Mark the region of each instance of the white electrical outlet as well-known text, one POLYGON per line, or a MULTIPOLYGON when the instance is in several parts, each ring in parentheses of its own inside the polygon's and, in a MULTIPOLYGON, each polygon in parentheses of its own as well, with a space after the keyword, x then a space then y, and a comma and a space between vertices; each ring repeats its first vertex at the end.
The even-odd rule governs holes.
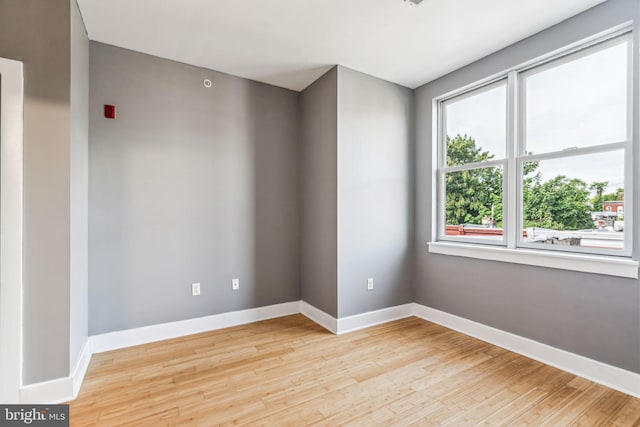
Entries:
POLYGON ((200 283, 192 283, 191 288, 192 292, 192 296, 196 296, 200 295, 200 283))
POLYGON ((373 278, 368 278, 367 281, 367 290, 373 290, 373 278))
POLYGON ((232 290, 239 290, 239 286, 240 286, 238 277, 234 279, 232 279, 232 290))

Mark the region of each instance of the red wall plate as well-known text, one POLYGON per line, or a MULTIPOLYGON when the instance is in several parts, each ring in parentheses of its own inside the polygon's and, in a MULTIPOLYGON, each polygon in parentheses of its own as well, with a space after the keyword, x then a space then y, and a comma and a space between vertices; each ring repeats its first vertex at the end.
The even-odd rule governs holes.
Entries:
POLYGON ((105 118, 111 119, 115 119, 116 115, 116 109, 114 105, 106 105, 105 103, 104 108, 104 114, 105 118))

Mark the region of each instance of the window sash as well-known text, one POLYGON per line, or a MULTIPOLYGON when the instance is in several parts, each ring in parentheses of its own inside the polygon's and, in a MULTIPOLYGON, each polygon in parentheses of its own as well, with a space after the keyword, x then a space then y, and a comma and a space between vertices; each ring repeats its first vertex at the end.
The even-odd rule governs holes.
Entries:
POLYGON ((438 240, 443 241, 453 241, 471 243, 476 243, 505 246, 506 244, 506 234, 504 231, 505 227, 506 215, 507 192, 505 187, 506 181, 506 174, 507 160, 504 159, 487 162, 480 162, 452 167, 442 168, 438 171, 437 180, 438 178, 438 204, 441 208, 438 217, 438 240), (467 170, 476 170, 490 167, 502 167, 503 172, 502 183, 502 200, 503 210, 502 214, 503 220, 503 233, 501 239, 496 239, 476 237, 470 237, 446 235, 446 173, 459 172, 467 170))
MULTIPOLYGON (((439 129, 439 138, 442 142, 441 149, 438 150, 439 154, 438 159, 438 166, 441 168, 455 167, 447 165, 446 135, 447 113, 446 107, 448 103, 463 101, 474 96, 479 95, 505 85, 507 92, 507 105, 509 95, 508 91, 509 83, 505 75, 499 78, 482 84, 453 96, 440 100, 438 107, 438 115, 440 118, 438 129, 439 129)), ((505 154, 508 150, 508 135, 505 150, 505 154)), ((506 155, 496 159, 499 160, 506 158, 506 155)), ((508 134, 508 125, 505 120, 505 124, 508 134)), ((477 162, 485 164, 494 160, 483 162, 477 162)))
MULTIPOLYGON (((522 237, 525 229, 524 222, 523 165, 528 162, 577 157, 581 155, 602 153, 622 150, 625 164, 629 156, 631 146, 630 142, 621 142, 561 151, 536 155, 518 157, 517 161, 518 181, 518 202, 517 241, 514 247, 519 247, 532 249, 592 254, 611 255, 625 257, 631 257, 631 235, 627 230, 626 218, 623 238, 624 246, 622 250, 618 249, 597 248, 544 245, 524 241, 522 237)), ((625 208, 627 204, 627 194, 630 183, 628 182, 631 175, 630 171, 625 167, 625 208)))
MULTIPOLYGON (((526 78, 550 70, 621 44, 627 42, 627 68, 626 73, 627 77, 626 134, 625 140, 619 142, 632 142, 633 121, 632 108, 633 102, 632 98, 633 78, 633 43, 631 29, 620 33, 615 33, 598 41, 584 44, 570 51, 530 65, 523 69, 515 72, 517 80, 518 116, 519 131, 518 136, 518 156, 526 155, 527 138, 525 125, 526 121, 526 78)), ((552 152, 544 152, 538 154, 546 154, 552 152)), ((604 143, 597 146, 608 144, 604 143)), ((586 148, 590 146, 577 148, 586 148)))

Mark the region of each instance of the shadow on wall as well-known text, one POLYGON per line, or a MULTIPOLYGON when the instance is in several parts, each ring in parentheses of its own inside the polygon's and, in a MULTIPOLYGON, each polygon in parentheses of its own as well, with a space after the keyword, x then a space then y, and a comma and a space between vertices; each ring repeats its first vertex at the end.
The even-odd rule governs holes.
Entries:
POLYGON ((253 306, 273 304, 300 299, 300 215, 299 120, 298 94, 292 92, 284 99, 278 95, 283 89, 255 83, 255 90, 250 91, 249 104, 252 110, 251 134, 253 159, 254 199, 254 228, 253 261, 255 282, 253 306))

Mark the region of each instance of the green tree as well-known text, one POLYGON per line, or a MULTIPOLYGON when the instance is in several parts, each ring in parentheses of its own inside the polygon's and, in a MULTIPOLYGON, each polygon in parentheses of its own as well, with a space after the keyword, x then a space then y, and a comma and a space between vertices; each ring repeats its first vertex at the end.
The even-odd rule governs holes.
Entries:
POLYGON ((543 183, 538 182, 533 183, 526 193, 524 216, 524 227, 539 227, 560 230, 573 230, 592 227, 589 204, 589 187, 583 180, 573 179, 560 175, 543 183))
POLYGON ((621 188, 617 188, 615 192, 613 193, 604 194, 602 197, 602 201, 620 201, 624 200, 624 189, 621 188))
MULTIPOLYGON (((572 230, 592 227, 589 202, 590 188, 604 183, 593 183, 591 187, 579 179, 570 179, 561 175, 543 183, 538 168, 540 162, 525 162, 523 166, 523 185, 524 223, 525 227, 537 227, 561 230, 572 230)), ((502 191, 503 175, 501 167, 486 167, 449 173, 445 177, 446 194, 445 207, 447 224, 453 225, 468 224, 480 224, 484 215, 491 216, 493 206, 494 215, 498 226, 502 224, 502 191)), ((446 140, 447 156, 447 166, 455 166, 490 160, 495 156, 476 145, 475 139, 467 135, 458 135, 452 138, 447 136, 446 140)), ((600 195, 604 200, 610 195, 600 195)))
POLYGON ((446 140, 447 166, 456 166, 476 162, 486 161, 495 158, 489 151, 482 151, 482 148, 477 147, 474 139, 467 135, 459 135, 459 134, 453 138, 452 138, 447 135, 446 140))
POLYGON ((592 199, 592 205, 594 211, 602 211, 603 209, 602 204, 604 200, 603 198, 603 194, 608 185, 607 180, 602 182, 594 182, 588 187, 592 191, 596 191, 596 195, 592 199))
MULTIPOLYGON (((457 225, 462 224, 480 224, 484 215, 490 216, 492 208, 497 222, 502 223, 502 170, 498 167, 487 167, 448 173, 446 177, 446 196, 445 207, 447 224, 457 225)), ((489 160, 493 158, 492 154, 477 147, 474 139, 466 135, 458 135, 453 138, 447 136, 446 140, 447 154, 447 166, 454 166, 489 160)))

